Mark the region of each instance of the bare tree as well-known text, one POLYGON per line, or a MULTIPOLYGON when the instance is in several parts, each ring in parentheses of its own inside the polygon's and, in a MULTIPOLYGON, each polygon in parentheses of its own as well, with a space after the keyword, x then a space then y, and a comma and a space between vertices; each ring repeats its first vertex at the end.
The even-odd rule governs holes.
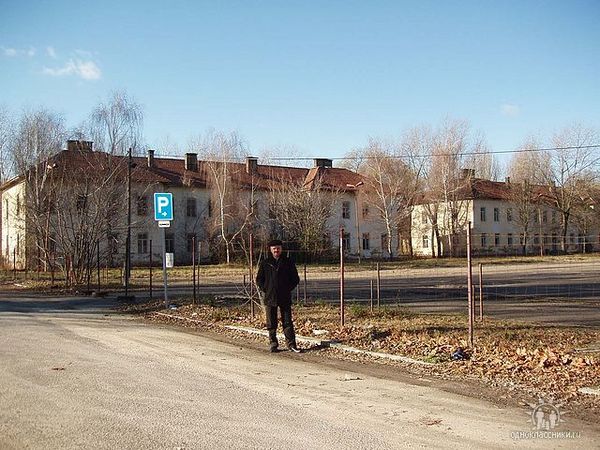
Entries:
POLYGON ((238 181, 244 169, 243 165, 235 162, 243 157, 247 152, 244 142, 236 132, 226 133, 210 130, 204 136, 190 142, 189 148, 197 150, 204 160, 203 164, 208 180, 208 186, 211 190, 211 201, 214 205, 215 213, 211 222, 213 228, 217 233, 218 239, 225 247, 226 263, 231 263, 231 253, 234 243, 245 229, 250 225, 254 214, 255 196, 255 187, 251 178, 250 185, 242 189, 238 181))
POLYGON ((14 170, 16 175, 23 174, 31 167, 35 166, 44 161, 50 156, 59 152, 65 139, 66 133, 63 117, 56 113, 43 108, 36 110, 24 111, 18 123, 14 137, 12 141, 14 170))
POLYGON ((499 163, 495 157, 491 152, 482 134, 477 134, 470 146, 469 154, 465 155, 465 166, 474 169, 476 177, 488 180, 498 180, 500 175, 500 168, 499 163))
POLYGON ((317 257, 328 250, 329 243, 326 237, 333 231, 328 226, 328 221, 332 217, 335 206, 341 196, 339 188, 325 185, 317 170, 317 176, 309 182, 303 179, 280 178, 271 186, 269 203, 271 214, 285 233, 288 239, 295 241, 305 253, 313 257, 317 257))
MULTIPOLYGON (((530 234, 535 231, 533 227, 539 212, 539 208, 543 201, 542 197, 544 192, 543 188, 535 183, 540 180, 536 171, 544 165, 540 154, 534 151, 540 147, 539 141, 529 136, 519 148, 520 152, 514 154, 509 162, 508 167, 509 182, 508 187, 509 198, 512 205, 513 219, 519 230, 520 240, 523 254, 527 254, 527 250, 530 234)), ((540 231, 540 239, 544 238, 540 231)), ((542 222, 538 220, 540 227, 542 222)))
POLYGON ((11 159, 10 149, 11 143, 14 133, 14 124, 7 107, 0 105, 0 184, 6 181, 10 173, 11 159))
POLYGON ((399 145, 391 141, 385 141, 371 137, 366 147, 354 151, 353 155, 363 162, 357 170, 364 176, 365 187, 362 192, 367 203, 373 207, 385 227, 387 236, 387 253, 390 258, 394 257, 393 239, 398 235, 402 223, 410 217, 413 202, 420 179, 420 173, 422 169, 422 159, 418 157, 418 146, 408 138, 399 145))
POLYGON ((143 139, 142 135, 143 119, 143 108, 124 91, 114 91, 106 101, 98 105, 91 114, 88 126, 90 130, 85 133, 91 135, 91 140, 95 142, 96 147, 112 155, 126 155, 130 147, 134 155, 142 150, 143 139))
POLYGON ((467 205, 469 201, 466 191, 473 177, 473 172, 471 168, 465 168, 469 154, 480 148, 479 141, 471 142, 469 138, 469 127, 467 123, 462 121, 448 121, 441 126, 431 141, 431 156, 426 172, 425 183, 427 195, 426 211, 429 213, 438 248, 438 255, 441 254, 441 232, 448 236, 448 247, 451 255, 455 256, 458 235, 463 233, 467 220, 467 205))
POLYGON ((549 187, 548 199, 552 205, 561 215, 561 250, 566 252, 566 239, 569 223, 573 209, 586 194, 585 188, 597 179, 600 159, 597 149, 588 147, 597 143, 598 134, 596 130, 579 125, 573 125, 556 132, 552 139, 553 149, 543 152, 537 160, 536 175, 540 183, 549 187))

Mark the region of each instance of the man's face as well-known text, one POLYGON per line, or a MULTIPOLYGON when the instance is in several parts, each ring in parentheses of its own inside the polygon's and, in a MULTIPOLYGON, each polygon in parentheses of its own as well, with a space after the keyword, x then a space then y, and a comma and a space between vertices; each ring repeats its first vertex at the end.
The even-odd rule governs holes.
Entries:
POLYGON ((282 252, 282 246, 278 245, 274 246, 272 246, 271 245, 270 250, 274 258, 277 259, 279 258, 282 252))

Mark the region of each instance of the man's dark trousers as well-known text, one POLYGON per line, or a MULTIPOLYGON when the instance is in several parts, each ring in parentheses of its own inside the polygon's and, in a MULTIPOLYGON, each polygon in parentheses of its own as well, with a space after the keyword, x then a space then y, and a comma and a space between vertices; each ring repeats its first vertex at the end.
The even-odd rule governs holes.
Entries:
POLYGON ((278 325, 277 309, 280 308, 281 320, 286 341, 288 346, 296 346, 294 327, 293 326, 291 305, 283 306, 273 306, 265 305, 266 319, 266 327, 269 333, 269 339, 272 346, 277 345, 277 323, 278 325))

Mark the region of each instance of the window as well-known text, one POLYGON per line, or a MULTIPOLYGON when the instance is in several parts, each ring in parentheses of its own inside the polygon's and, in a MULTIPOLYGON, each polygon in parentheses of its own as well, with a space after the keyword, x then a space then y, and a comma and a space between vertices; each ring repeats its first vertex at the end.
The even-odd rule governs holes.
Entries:
POLYGON ((342 218, 345 219, 350 219, 350 202, 348 201, 344 201, 342 204, 342 218))
POLYGON ((487 247, 487 234, 483 233, 482 235, 481 233, 481 247, 487 247))
POLYGON ((146 216, 148 213, 148 197, 144 195, 145 196, 137 196, 136 203, 137 215, 140 216, 146 216))
POLYGON ((422 248, 429 248, 429 236, 426 234, 425 233, 422 237, 422 248))
POLYGON ((513 234, 511 233, 510 232, 507 236, 507 243, 509 247, 512 247, 513 245, 513 234))
POLYGON ((186 249, 188 253, 192 253, 193 247, 194 247, 194 243, 196 243, 196 249, 197 247, 197 239, 196 235, 192 233, 188 233, 186 236, 186 249))
POLYGON ((365 250, 370 250, 370 234, 368 233, 363 233, 362 236, 362 249, 365 250))
POLYGON ((172 233, 166 233, 165 236, 165 252, 168 253, 174 253, 174 234, 172 233))
POLYGON ((388 248, 388 235, 386 234, 381 234, 380 239, 381 237, 381 248, 382 252, 387 250, 388 248))
POLYGON ((213 213, 213 210, 212 199, 208 199, 207 206, 207 213, 209 218, 212 217, 213 213))
POLYGON ((540 241, 539 235, 537 234, 535 234, 534 237, 534 243, 535 245, 539 245, 540 241))
POLYGON ((500 213, 499 208, 494 208, 493 212, 494 216, 494 222, 499 222, 500 220, 500 213))
POLYGON ((421 214, 421 222, 422 224, 426 224, 428 223, 428 219, 426 214, 427 213, 423 212, 421 214))
POLYGON ((86 207, 87 203, 87 199, 86 195, 78 194, 76 200, 76 209, 78 212, 82 212, 86 207))
POLYGON ((496 233, 494 237, 494 244, 495 246, 499 246, 500 244, 500 234, 498 233, 496 233))
POLYGON ((17 195, 16 198, 16 215, 18 216, 20 214, 21 204, 21 199, 19 195, 17 195))
POLYGON ((575 237, 574 233, 571 233, 570 236, 570 243, 573 244, 575 243, 575 237))
POLYGON ((140 254, 147 254, 148 252, 148 234, 146 233, 138 233, 137 238, 137 245, 138 249, 137 253, 140 254))
POLYGON ((506 215, 507 221, 510 222, 513 220, 512 213, 512 208, 507 208, 506 215))
POLYGON ((486 209, 485 207, 481 207, 480 210, 480 221, 485 222, 486 220, 486 209))
POLYGON ((544 210, 542 213, 542 221, 543 223, 547 223, 547 210, 544 210))
POLYGON ((196 217, 197 213, 196 206, 196 199, 192 197, 188 197, 186 203, 186 211, 187 217, 196 217))
POLYGON ((343 233, 342 244, 342 248, 345 252, 349 251, 350 247, 350 233, 345 232, 343 233))
POLYGON ((369 215, 369 205, 365 203, 362 206, 362 216, 363 218, 367 218, 369 215))
POLYGON ((5 201, 5 208, 6 216, 6 220, 8 220, 9 216, 9 203, 7 198, 5 201))
POLYGON ((556 211, 553 210, 551 213, 551 221, 554 225, 556 222, 557 215, 556 211))

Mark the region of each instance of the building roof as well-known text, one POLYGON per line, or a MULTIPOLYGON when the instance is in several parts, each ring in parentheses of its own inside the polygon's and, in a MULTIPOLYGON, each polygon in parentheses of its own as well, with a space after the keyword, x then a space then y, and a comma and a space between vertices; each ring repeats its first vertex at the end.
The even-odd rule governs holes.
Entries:
MULTIPOLYGON (((227 179, 242 188, 255 188, 261 190, 267 190, 290 183, 312 188, 317 185, 317 180, 321 181, 320 188, 346 190, 362 180, 362 176, 345 168, 317 167, 311 169, 271 165, 256 165, 254 170, 243 163, 227 163, 227 179)), ((197 170, 187 170, 185 159, 153 157, 151 167, 147 156, 134 156, 133 161, 131 182, 149 184, 157 183, 170 187, 192 187, 205 188, 211 185, 212 171, 219 171, 223 166, 223 162, 197 160, 197 170)), ((52 168, 55 174, 65 177, 77 177, 80 172, 107 176, 111 174, 116 179, 124 180, 127 175, 127 156, 109 154, 100 151, 68 149, 58 153, 37 167, 52 168)), ((21 182, 25 176, 18 176, 0 186, 0 192, 21 182)), ((36 169, 32 168, 28 173, 36 169)))
MULTIPOLYGON (((456 198, 456 200, 471 200, 475 199, 488 200, 514 201, 515 195, 514 187, 520 185, 517 183, 493 181, 479 178, 465 178, 463 183, 459 186, 456 198)), ((536 201, 549 202, 551 196, 549 187, 540 185, 532 185, 530 193, 532 201, 536 201)), ((416 202, 416 204, 431 203, 434 196, 430 193, 424 193, 416 202)))

